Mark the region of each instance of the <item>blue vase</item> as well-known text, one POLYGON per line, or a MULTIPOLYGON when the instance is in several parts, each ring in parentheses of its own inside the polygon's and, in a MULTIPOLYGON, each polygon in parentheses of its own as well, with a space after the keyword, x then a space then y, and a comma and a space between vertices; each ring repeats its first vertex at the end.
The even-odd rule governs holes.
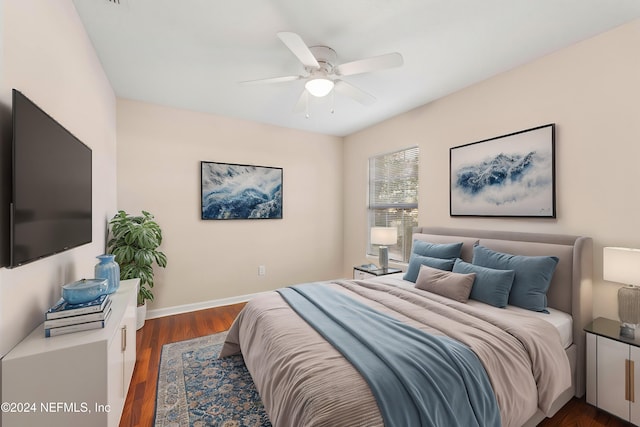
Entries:
POLYGON ((95 278, 107 279, 108 285, 107 294, 112 294, 118 289, 120 282, 120 269, 118 263, 114 259, 114 255, 110 254, 98 255, 97 257, 100 261, 95 267, 95 278))

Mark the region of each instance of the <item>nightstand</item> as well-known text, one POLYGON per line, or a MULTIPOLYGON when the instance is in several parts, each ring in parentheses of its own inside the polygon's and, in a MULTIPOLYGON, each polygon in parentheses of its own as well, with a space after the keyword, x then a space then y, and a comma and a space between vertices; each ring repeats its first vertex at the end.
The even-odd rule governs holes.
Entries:
POLYGON ((402 271, 401 269, 391 268, 382 269, 372 264, 368 264, 370 265, 355 266, 353 272, 353 279, 363 279, 381 276, 389 274, 398 273, 402 271))
POLYGON ((586 361, 587 369, 586 402, 617 416, 636 425, 640 425, 640 329, 636 338, 631 338, 620 336, 620 322, 604 318, 597 318, 585 328, 586 336, 586 361), (638 362, 637 370, 634 364, 638 362))

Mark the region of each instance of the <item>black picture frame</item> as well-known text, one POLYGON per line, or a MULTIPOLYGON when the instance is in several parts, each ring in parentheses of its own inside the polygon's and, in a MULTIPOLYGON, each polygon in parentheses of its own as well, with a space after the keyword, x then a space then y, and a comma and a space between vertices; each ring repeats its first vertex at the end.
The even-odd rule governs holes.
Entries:
POLYGON ((201 220, 264 219, 283 219, 283 199, 282 195, 283 179, 283 168, 242 164, 201 161, 201 220))
POLYGON ((555 124, 553 123, 450 148, 450 216, 556 218, 555 136, 555 124))

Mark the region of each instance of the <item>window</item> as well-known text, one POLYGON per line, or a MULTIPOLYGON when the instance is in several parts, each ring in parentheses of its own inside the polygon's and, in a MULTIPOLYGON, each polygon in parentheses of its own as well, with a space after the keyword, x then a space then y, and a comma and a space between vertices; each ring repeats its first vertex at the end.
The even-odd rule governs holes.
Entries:
MULTIPOLYGON (((398 244, 389 247, 389 260, 407 262, 411 251, 411 239, 413 227, 418 225, 418 167, 419 147, 414 147, 369 158, 369 187, 368 230, 375 226, 397 227, 398 233, 398 244)), ((370 233, 368 233, 368 255, 378 255, 378 246, 370 244, 370 233)))

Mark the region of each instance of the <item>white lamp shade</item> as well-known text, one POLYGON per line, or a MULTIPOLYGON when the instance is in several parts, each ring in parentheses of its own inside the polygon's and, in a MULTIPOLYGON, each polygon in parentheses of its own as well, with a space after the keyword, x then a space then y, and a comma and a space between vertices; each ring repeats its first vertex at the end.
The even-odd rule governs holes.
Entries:
POLYGON ((314 78, 307 81, 305 87, 310 94, 316 97, 323 97, 330 93, 334 86, 334 82, 326 78, 314 78))
POLYGON ((397 228, 393 227, 371 227, 371 243, 381 245, 395 245, 397 242, 397 228))
POLYGON ((603 279, 609 281, 625 284, 640 285, 640 249, 635 249, 615 247, 605 247, 603 250, 603 279))

